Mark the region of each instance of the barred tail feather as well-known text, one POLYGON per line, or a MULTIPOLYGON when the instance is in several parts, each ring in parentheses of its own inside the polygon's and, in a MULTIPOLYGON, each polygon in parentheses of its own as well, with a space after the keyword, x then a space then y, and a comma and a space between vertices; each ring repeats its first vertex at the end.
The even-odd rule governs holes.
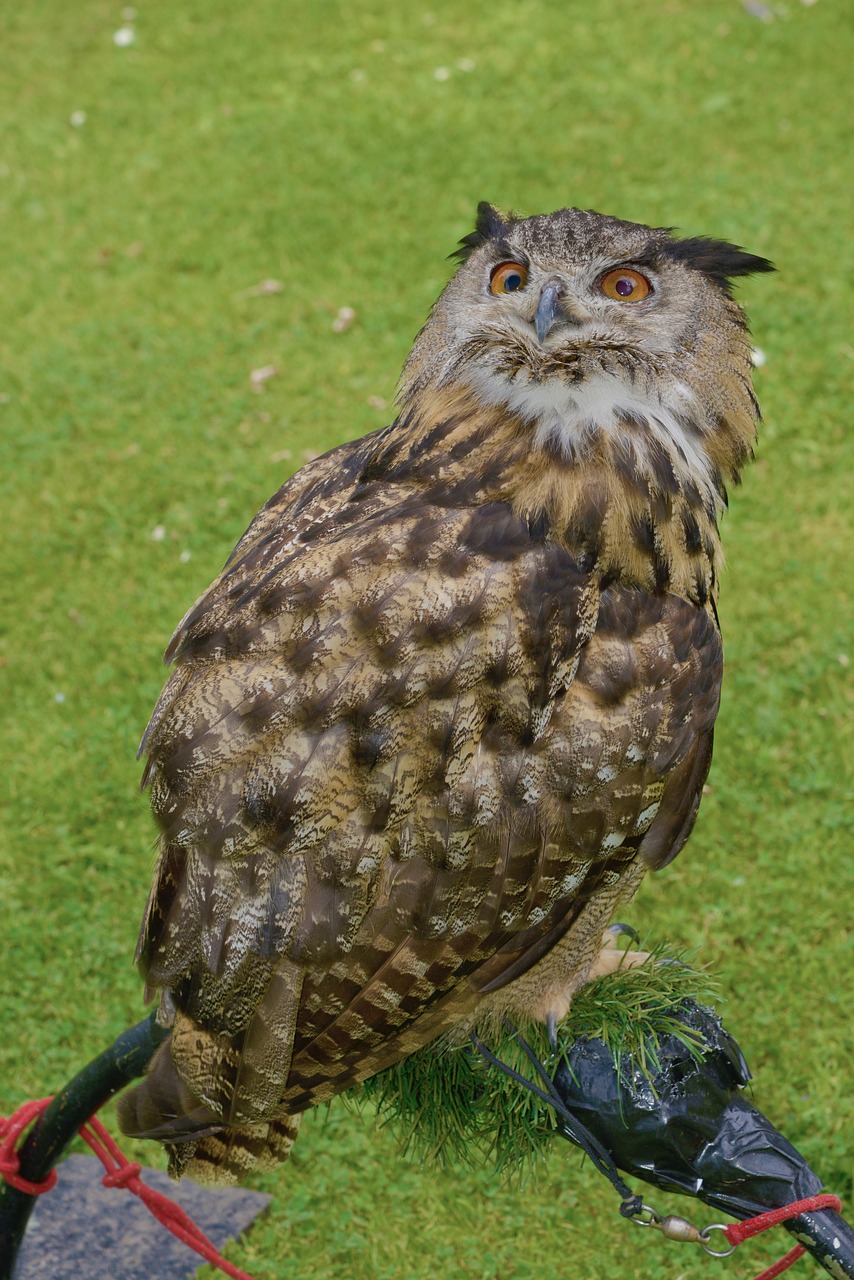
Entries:
POLYGON ((173 1055, 174 1035, 161 1045, 149 1066, 146 1078, 119 1099, 117 1109, 119 1125, 125 1135, 164 1142, 169 1155, 169 1173, 176 1179, 186 1175, 204 1185, 233 1185, 243 1180, 250 1172, 268 1170, 287 1158, 298 1133, 300 1116, 277 1112, 270 1118, 247 1124, 229 1125, 215 1110, 188 1087, 176 1067, 173 1055))
POLYGON ((291 1115, 284 1114, 272 1120, 236 1128, 229 1128, 202 1138, 168 1145, 170 1177, 177 1178, 188 1176, 201 1185, 214 1186, 238 1185, 251 1173, 268 1171, 288 1158, 300 1126, 301 1114, 291 1115))

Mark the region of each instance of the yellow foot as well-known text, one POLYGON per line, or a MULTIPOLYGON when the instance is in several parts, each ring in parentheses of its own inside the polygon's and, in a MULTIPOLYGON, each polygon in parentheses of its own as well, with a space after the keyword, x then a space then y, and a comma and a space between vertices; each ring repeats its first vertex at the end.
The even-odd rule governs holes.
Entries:
POLYGON ((639 941, 639 935, 630 926, 616 923, 609 926, 602 936, 602 944, 582 985, 575 982, 572 988, 558 993, 552 990, 538 1010, 534 1010, 534 1016, 546 1024, 552 1049, 557 1051, 557 1026, 567 1014, 574 994, 578 987, 621 969, 639 966, 649 958, 650 952, 618 948, 618 939, 627 934, 633 941, 639 941))
POLYGON ((617 970, 635 967, 644 963, 649 957, 649 952, 627 949, 620 949, 617 944, 619 938, 626 933, 637 942, 639 936, 629 927, 619 924, 613 924, 605 930, 601 947, 588 974, 587 981, 593 981, 617 970))

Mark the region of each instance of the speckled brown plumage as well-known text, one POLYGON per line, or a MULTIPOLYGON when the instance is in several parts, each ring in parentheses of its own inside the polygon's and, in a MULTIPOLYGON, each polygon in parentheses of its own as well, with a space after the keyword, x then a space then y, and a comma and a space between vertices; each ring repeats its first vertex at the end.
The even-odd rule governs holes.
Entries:
POLYGON ((591 965, 605 924, 645 871, 675 857, 692 828, 710 758, 723 658, 715 613, 723 487, 749 457, 755 418, 744 321, 726 281, 767 264, 717 242, 674 241, 667 233, 574 210, 528 220, 507 219, 484 205, 460 268, 434 309, 405 369, 395 423, 306 465, 261 510, 217 580, 183 619, 167 653, 175 665, 143 740, 153 807, 162 831, 161 856, 140 937, 138 959, 172 1032, 146 1081, 121 1102, 122 1127, 169 1142, 172 1168, 209 1181, 225 1181, 286 1156, 303 1110, 360 1081, 434 1038, 507 1014, 520 1019, 561 1015, 591 965), (651 302, 604 299, 596 282, 614 266, 630 266, 652 281, 651 302), (491 268, 502 259, 524 264, 525 283, 508 298, 490 291, 491 268))

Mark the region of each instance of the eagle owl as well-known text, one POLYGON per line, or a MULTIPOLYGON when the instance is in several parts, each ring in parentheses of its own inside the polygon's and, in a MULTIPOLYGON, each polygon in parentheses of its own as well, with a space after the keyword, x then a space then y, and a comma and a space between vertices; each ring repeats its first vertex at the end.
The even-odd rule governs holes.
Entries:
POLYGON ((173 1173, 221 1183, 286 1157, 304 1110, 352 1086, 438 1037, 510 1015, 516 1022, 560 1018, 590 971, 616 906, 678 853, 691 831, 708 769, 721 680, 722 649, 715 607, 725 489, 751 455, 757 419, 746 318, 731 296, 731 280, 772 265, 724 241, 690 238, 578 209, 521 219, 481 203, 475 231, 461 241, 458 266, 405 362, 394 423, 310 462, 266 503, 218 577, 182 620, 166 654, 175 665, 142 742, 161 850, 137 951, 149 993, 160 992, 159 1020, 172 1028, 144 1080, 120 1104, 123 1131, 167 1143, 173 1173))

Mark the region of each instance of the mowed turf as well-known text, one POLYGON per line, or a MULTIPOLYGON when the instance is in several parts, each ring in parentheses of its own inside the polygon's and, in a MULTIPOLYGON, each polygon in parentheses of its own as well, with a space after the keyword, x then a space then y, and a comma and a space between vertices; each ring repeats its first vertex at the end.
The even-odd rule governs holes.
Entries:
MULTIPOLYGON (((134 751, 164 677, 159 657, 178 618, 214 575, 256 509, 305 458, 389 421, 397 372, 482 198, 528 214, 571 204, 734 241, 777 262, 779 274, 748 281, 740 291, 765 360, 756 377, 765 416, 756 463, 730 501, 721 607, 728 666, 710 788, 692 841, 673 866, 648 880, 627 916, 640 931, 695 948, 721 981, 723 1014, 754 1067, 756 1100, 812 1160, 831 1190, 850 1198, 852 1166, 851 742, 851 533, 852 241, 849 203, 852 9, 827 0, 744 6, 732 0, 433 0, 421 3, 139 0, 133 19, 101 0, 47 1, 0 12, 0 487, 3 515, 2 644, 0 1111, 55 1088, 142 1013, 141 986, 130 962, 154 860, 153 831, 134 751), (356 313, 343 333, 332 327, 342 307, 356 313)), ((518 1189, 488 1176, 421 1169, 399 1158, 393 1137, 338 1105, 308 1118, 290 1165, 255 1182, 275 1196, 271 1211, 229 1255, 260 1277, 515 1280, 608 1276, 618 1280, 748 1274, 785 1250, 785 1237, 745 1246, 737 1263, 718 1264, 621 1221, 612 1191, 575 1152, 556 1145, 539 1178, 518 1189)), ((649 1191, 655 1206, 711 1220, 704 1208, 649 1191)), ((156 1145, 135 1143, 132 1156, 162 1164, 156 1145)))

